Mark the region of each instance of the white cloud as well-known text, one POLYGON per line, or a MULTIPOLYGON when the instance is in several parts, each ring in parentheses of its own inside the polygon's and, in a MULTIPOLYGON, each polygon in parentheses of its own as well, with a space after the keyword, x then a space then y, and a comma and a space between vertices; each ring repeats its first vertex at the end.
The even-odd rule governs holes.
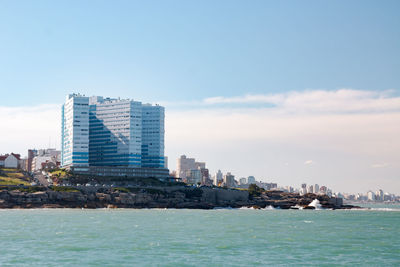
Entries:
POLYGON ((394 97, 394 90, 378 91, 367 91, 347 89, 342 89, 334 91, 319 90, 296 92, 297 91, 279 94, 253 95, 248 95, 233 97, 217 97, 207 98, 203 100, 203 105, 232 104, 270 104, 279 109, 283 109, 287 112, 333 112, 337 113, 350 112, 377 112, 400 111, 400 97, 394 97))
POLYGON ((389 166, 389 163, 374 163, 376 164, 372 164, 371 167, 374 168, 384 168, 389 166))
POLYGON ((0 123, 1 127, 0 146, 0 153, 7 153, 14 152, 26 155, 28 148, 44 148, 50 146, 59 148, 61 128, 61 109, 60 105, 38 105, 40 106, 18 107, 0 107, 0 123))
POLYGON ((226 171, 231 171, 238 176, 254 175, 259 179, 275 179, 277 183, 295 185, 306 177, 318 183, 322 181, 338 190, 361 190, 376 187, 386 187, 389 191, 396 187, 400 194, 400 182, 397 175, 400 171, 400 110, 400 98, 391 91, 382 92, 341 89, 336 91, 309 91, 270 95, 250 95, 229 98, 219 97, 206 99, 191 108, 182 110, 167 106, 166 129, 166 150, 170 159, 170 168, 175 168, 175 159, 182 153, 206 161, 212 172, 220 168, 226 171), (374 172, 369 171, 370 162, 378 162, 382 159, 389 162, 399 162, 384 168, 374 168, 374 172), (298 164, 300 159, 305 157, 312 158, 319 163, 312 168, 305 168, 308 164, 298 164), (263 107, 234 105, 242 103, 268 103, 274 106, 263 107), (388 170, 384 174, 378 170, 388 170))
MULTIPOLYGON (((325 184, 337 190, 362 191, 377 187, 400 193, 400 182, 398 175, 400 168, 400 101, 393 91, 378 92, 341 89, 336 91, 325 91, 321 90, 269 95, 251 95, 229 98, 219 97, 185 103, 166 104, 166 154, 169 158, 169 168, 174 170, 177 157, 183 153, 207 162, 211 172, 221 169, 225 171, 231 171, 238 177, 253 175, 260 179, 277 182, 282 185, 297 185, 303 182, 325 184), (274 106, 260 107, 248 105, 237 108, 235 103, 268 103, 274 106), (308 168, 309 164, 304 163, 303 158, 313 159, 313 168, 308 168)), ((60 147, 60 105, 45 105, 26 107, 0 107, 0 153, 14 152, 26 154, 26 149, 34 147, 39 148, 48 146, 50 136, 52 146, 60 147)))

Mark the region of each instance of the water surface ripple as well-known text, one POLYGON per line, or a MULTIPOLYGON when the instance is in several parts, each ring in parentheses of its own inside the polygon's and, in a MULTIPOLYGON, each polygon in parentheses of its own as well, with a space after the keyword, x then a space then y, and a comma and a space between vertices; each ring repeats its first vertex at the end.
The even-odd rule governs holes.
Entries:
POLYGON ((363 211, 262 210, 122 210, 106 210, 39 209, 37 210, 0 210, 0 266, 231 266, 324 265, 400 266, 400 211, 363 211))

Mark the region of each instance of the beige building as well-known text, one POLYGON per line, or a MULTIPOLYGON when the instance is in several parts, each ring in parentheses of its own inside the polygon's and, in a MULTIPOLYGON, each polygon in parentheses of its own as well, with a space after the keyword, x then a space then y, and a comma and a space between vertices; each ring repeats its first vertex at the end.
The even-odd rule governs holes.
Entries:
POLYGON ((192 170, 196 169, 195 159, 186 157, 186 155, 182 155, 181 157, 177 159, 177 165, 176 178, 180 178, 184 180, 186 179, 190 170, 192 170))

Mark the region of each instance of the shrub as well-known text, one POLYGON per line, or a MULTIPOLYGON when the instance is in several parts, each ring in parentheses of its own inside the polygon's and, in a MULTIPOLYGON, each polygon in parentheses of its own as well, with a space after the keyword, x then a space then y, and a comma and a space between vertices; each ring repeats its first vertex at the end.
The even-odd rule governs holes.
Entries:
POLYGON ((80 192, 79 190, 73 187, 61 186, 54 186, 50 187, 53 191, 60 192, 80 192))
POLYGON ((250 184, 248 189, 249 195, 250 198, 257 197, 261 195, 265 190, 264 189, 259 187, 255 184, 250 184))

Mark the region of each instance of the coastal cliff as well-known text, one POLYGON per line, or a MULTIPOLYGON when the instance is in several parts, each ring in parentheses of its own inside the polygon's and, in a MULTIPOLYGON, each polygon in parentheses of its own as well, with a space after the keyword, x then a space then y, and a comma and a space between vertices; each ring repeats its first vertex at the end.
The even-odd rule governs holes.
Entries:
POLYGON ((315 199, 318 199, 322 208, 331 208, 336 209, 345 208, 349 208, 352 206, 344 206, 338 199, 320 195, 308 194, 303 196, 293 193, 287 193, 279 191, 266 191, 260 194, 255 194, 245 190, 226 189, 222 188, 177 186, 163 187, 110 187, 106 188, 102 187, 33 187, 21 186, 19 187, 0 187, 0 208, 167 208, 212 209, 218 207, 229 207, 236 208, 245 207, 264 208, 270 206, 277 208, 286 209, 295 207, 308 208, 314 208, 308 205, 315 199))

